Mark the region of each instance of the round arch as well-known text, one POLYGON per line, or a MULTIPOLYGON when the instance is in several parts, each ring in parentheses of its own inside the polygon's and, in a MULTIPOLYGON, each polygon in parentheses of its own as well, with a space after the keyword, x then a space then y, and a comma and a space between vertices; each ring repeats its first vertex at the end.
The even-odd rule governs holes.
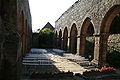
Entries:
POLYGON ((73 53, 74 54, 76 54, 77 50, 77 36, 78 32, 76 26, 76 24, 74 23, 71 28, 70 35, 70 40, 69 47, 69 51, 73 53))
POLYGON ((94 31, 94 27, 92 23, 90 18, 87 17, 84 21, 81 29, 80 36, 80 55, 83 55, 87 57, 88 59, 90 57, 92 61, 94 54, 94 35, 93 37, 94 31))
POLYGON ((67 27, 64 28, 63 37, 63 50, 67 50, 68 37, 68 31, 67 27))
MULTIPOLYGON (((99 60, 99 64, 103 64, 106 63, 106 58, 108 51, 108 39, 111 34, 110 32, 111 30, 111 26, 117 14, 120 14, 120 5, 115 5, 113 6, 108 10, 103 19, 101 24, 100 35, 101 33, 100 44, 101 42, 100 47, 99 60)), ((120 31, 120 28, 119 29, 120 31)))

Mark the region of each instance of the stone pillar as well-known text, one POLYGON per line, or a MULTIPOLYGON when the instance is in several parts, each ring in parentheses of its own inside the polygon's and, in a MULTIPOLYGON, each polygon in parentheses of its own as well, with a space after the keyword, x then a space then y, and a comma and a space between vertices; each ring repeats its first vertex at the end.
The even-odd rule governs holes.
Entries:
POLYGON ((106 60, 107 48, 107 40, 109 36, 109 34, 107 33, 103 33, 100 35, 95 35, 95 41, 94 54, 94 60, 93 58, 92 63, 97 64, 95 65, 101 66, 106 64, 106 60))
POLYGON ((107 45, 109 34, 110 33, 102 33, 100 39, 100 47, 99 60, 99 65, 101 65, 101 66, 106 64, 106 59, 107 49, 107 45))
POLYGON ((77 39, 77 51, 76 55, 80 55, 80 36, 78 36, 77 39))
POLYGON ((94 59, 92 61, 93 64, 98 65, 99 58, 100 46, 100 35, 95 35, 95 40, 94 53, 94 59))
POLYGON ((68 47, 67 51, 70 52, 70 35, 68 35, 69 37, 68 38, 67 47, 68 47))

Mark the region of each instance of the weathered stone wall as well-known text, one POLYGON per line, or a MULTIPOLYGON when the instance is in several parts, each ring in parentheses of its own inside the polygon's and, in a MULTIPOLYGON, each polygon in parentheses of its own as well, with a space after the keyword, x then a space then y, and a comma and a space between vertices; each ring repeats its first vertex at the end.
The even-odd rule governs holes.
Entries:
POLYGON ((19 28, 17 28, 20 35, 22 39, 22 44, 23 42, 22 46, 22 51, 24 56, 24 53, 28 52, 30 50, 32 41, 32 31, 31 16, 30 11, 29 4, 28 0, 18 0, 17 5, 17 18, 18 16, 17 23, 17 27, 19 28))
POLYGON ((23 56, 23 52, 25 53, 30 50, 31 44, 32 29, 31 24, 31 18, 29 6, 28 0, 0 0, 0 80, 19 80, 20 78, 20 64, 23 56), (20 12, 19 13, 20 8, 24 14, 24 19, 21 19, 22 17, 20 12), (24 23, 21 23, 22 22, 24 23), (30 42, 27 42, 28 41, 30 42))
POLYGON ((94 33, 93 35, 95 39, 94 44, 94 63, 96 60, 96 63, 103 64, 105 63, 106 59, 107 48, 108 48, 107 44, 109 33, 109 32, 112 22, 117 14, 120 14, 120 0, 78 0, 66 11, 56 20, 55 25, 55 33, 56 31, 59 36, 59 32, 61 29, 62 33, 62 38, 63 36, 63 35, 65 27, 67 27, 68 31, 68 48, 70 44, 70 35, 73 23, 74 25, 75 23, 77 30, 77 54, 84 54, 85 52, 85 44, 87 33, 88 26, 92 23, 94 29, 94 33))
MULTIPOLYGON (((79 32, 80 33, 82 25, 85 19, 88 17, 90 18, 93 24, 95 31, 96 34, 100 32, 100 28, 102 21, 104 17, 107 12, 112 6, 120 4, 120 1, 118 0, 80 0, 78 1, 74 4, 66 11, 62 14, 58 20, 56 20, 55 26, 55 30, 60 31, 58 30, 62 29, 62 32, 66 26, 69 30, 70 31, 72 25, 74 22, 77 26, 77 28, 79 32)), ((78 35, 80 35, 79 33, 78 35)))
POLYGON ((32 36, 32 48, 39 48, 40 47, 39 36, 40 36, 39 33, 33 33, 32 36))
POLYGON ((108 52, 115 51, 116 51, 120 52, 120 34, 112 34, 114 35, 110 35, 108 39, 108 52))

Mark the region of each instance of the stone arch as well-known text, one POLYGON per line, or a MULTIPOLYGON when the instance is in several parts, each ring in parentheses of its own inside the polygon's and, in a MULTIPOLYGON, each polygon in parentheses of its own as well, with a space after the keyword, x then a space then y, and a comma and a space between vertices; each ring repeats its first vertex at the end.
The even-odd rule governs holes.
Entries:
POLYGON ((67 50, 68 37, 68 31, 67 27, 64 28, 63 37, 63 50, 67 50))
POLYGON ((81 26, 80 39, 80 55, 85 55, 87 58, 92 57, 93 60, 94 50, 94 35, 93 37, 94 31, 94 27, 92 23, 90 18, 87 17, 84 21, 82 27, 81 26))
POLYGON ((77 52, 77 36, 78 32, 76 26, 76 24, 74 23, 71 28, 70 35, 70 40, 69 47, 69 51, 73 53, 74 54, 78 53, 77 52))
POLYGON ((59 37, 58 44, 58 48, 61 49, 62 44, 61 46, 62 42, 62 30, 60 28, 59 33, 58 39, 59 37))
MULTIPOLYGON (((108 52, 108 48, 107 50, 108 46, 108 39, 111 34, 110 30, 111 32, 111 26, 117 14, 120 14, 120 5, 113 5, 115 6, 111 7, 105 15, 102 21, 100 32, 101 35, 100 40, 100 44, 101 42, 100 47, 99 60, 99 64, 103 64, 106 63, 106 55, 108 52)), ((119 29, 120 31, 120 28, 119 29)))
POLYGON ((109 10, 106 14, 102 21, 101 28, 100 32, 103 33, 109 33, 110 27, 113 21, 117 14, 120 14, 120 5, 116 5, 112 7, 109 9, 109 10))

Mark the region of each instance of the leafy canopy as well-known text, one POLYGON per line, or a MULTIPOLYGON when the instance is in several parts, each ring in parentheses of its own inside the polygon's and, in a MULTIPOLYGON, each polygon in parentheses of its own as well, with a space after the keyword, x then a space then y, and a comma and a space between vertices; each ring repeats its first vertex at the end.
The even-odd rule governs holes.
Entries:
POLYGON ((45 28, 39 31, 41 32, 39 33, 48 34, 54 33, 54 31, 47 28, 45 28))

